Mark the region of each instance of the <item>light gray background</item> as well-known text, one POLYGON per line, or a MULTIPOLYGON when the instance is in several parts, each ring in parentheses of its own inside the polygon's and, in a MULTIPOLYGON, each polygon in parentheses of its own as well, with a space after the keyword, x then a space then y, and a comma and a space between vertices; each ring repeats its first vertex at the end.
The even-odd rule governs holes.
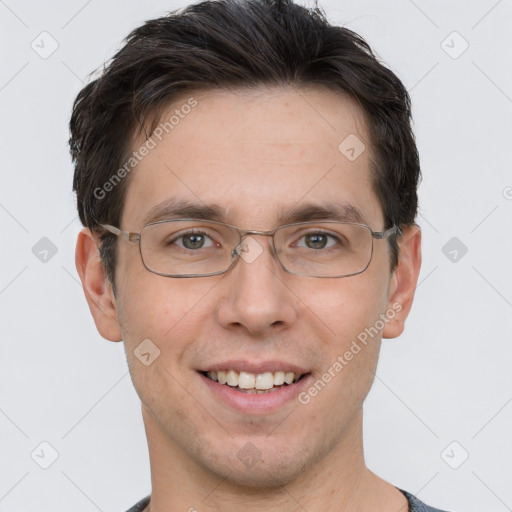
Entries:
MULTIPOLYGON (((331 20, 343 24, 363 35, 410 89, 424 179, 420 189, 424 260, 415 302, 405 333, 397 340, 384 341, 377 377, 365 408, 366 458, 371 469, 392 483, 412 492, 428 503, 458 512, 500 512, 512 509, 512 445, 510 434, 512 419, 511 317, 512 309, 512 171, 512 0, 450 1, 329 1, 322 2, 331 20), (453 236, 469 249, 465 255, 455 246, 441 250, 453 236)), ((139 402, 127 373, 123 344, 104 341, 95 330, 74 265, 74 245, 80 227, 71 190, 72 170, 67 144, 71 103, 91 72, 112 55, 128 32, 145 20, 186 4, 180 1, 86 0, 31 2, 0 0, 0 126, 1 156, 0 221, 1 225, 0 306, 2 341, 0 345, 0 511, 123 512, 150 491, 149 462, 139 402), (43 236, 49 238, 59 251, 43 263, 31 250, 43 236), (46 60, 32 49, 32 44, 42 52, 52 48, 47 31, 59 46, 46 60), (40 443, 48 442, 59 456, 47 470, 39 466, 51 462, 51 449, 40 443)))

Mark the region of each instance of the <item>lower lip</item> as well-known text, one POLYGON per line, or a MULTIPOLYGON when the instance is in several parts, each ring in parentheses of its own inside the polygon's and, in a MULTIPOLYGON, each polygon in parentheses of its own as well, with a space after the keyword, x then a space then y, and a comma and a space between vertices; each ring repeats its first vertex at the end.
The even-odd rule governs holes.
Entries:
POLYGON ((259 394, 252 394, 241 392, 225 384, 221 384, 212 380, 198 372, 198 374, 214 395, 234 409, 246 414, 265 414, 274 412, 280 409, 287 403, 297 398, 299 394, 306 386, 312 375, 308 374, 294 384, 283 386, 275 391, 259 394))

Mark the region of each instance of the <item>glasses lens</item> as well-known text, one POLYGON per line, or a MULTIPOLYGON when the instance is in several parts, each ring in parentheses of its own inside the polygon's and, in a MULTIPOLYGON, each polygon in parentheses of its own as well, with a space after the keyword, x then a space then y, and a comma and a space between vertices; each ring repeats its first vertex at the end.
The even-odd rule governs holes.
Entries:
POLYGON ((228 226, 210 221, 166 221, 149 224, 142 230, 140 243, 142 258, 148 269, 159 274, 170 275, 197 275, 217 273, 226 270, 233 261, 232 251, 238 244, 239 238, 237 232, 228 226))
MULTIPOLYGON (((221 223, 202 220, 179 220, 158 222, 145 226, 141 233, 140 245, 143 262, 150 271, 167 276, 206 275, 221 273, 229 268, 235 258, 234 254, 240 240, 237 230, 221 223)), ((274 240, 277 254, 284 268, 294 274, 316 277, 338 277, 356 274, 365 270, 371 260, 373 240, 371 230, 366 226, 355 224, 332 222, 317 222, 313 223, 301 223, 282 227, 276 231, 274 240)))
POLYGON ((319 223, 297 224, 281 228, 276 232, 275 239, 276 250, 283 265, 289 272, 300 275, 323 277, 347 276, 362 272, 369 264, 372 253, 372 237, 371 230, 364 225, 329 222, 319 223))

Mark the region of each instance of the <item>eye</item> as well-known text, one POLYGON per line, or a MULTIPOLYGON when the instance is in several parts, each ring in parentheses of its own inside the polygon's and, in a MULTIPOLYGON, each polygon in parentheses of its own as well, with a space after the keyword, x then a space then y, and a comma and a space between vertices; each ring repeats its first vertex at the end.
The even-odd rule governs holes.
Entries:
POLYGON ((173 239, 168 242, 169 245, 175 244, 182 248, 194 250, 211 247, 216 245, 212 238, 209 237, 206 233, 197 231, 183 234, 173 239))
POLYGON ((305 235, 301 238, 297 244, 300 247, 306 247, 310 249, 322 249, 329 248, 339 242, 339 239, 333 235, 327 233, 321 232, 313 232, 305 235), (304 239, 304 243, 300 242, 304 239))

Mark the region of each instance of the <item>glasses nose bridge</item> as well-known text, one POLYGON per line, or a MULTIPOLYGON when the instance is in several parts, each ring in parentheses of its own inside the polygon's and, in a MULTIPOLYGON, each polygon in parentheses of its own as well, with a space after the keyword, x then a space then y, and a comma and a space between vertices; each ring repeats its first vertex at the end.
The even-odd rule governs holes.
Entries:
POLYGON ((276 228, 276 229, 264 231, 254 230, 238 230, 240 237, 240 241, 239 245, 241 245, 244 239, 248 236, 254 235, 258 235, 272 238, 271 239, 271 247, 274 251, 276 250, 275 243, 275 233, 281 228, 276 228))
POLYGON ((254 235, 266 236, 271 237, 272 243, 271 248, 275 253, 275 240, 274 236, 276 232, 277 232, 279 228, 274 229, 266 231, 254 230, 248 230, 236 229, 238 233, 239 237, 239 241, 237 246, 231 254, 239 253, 242 246, 245 238, 249 236, 254 235))
POLYGON ((270 237, 274 238, 274 235, 279 228, 277 228, 277 229, 265 231, 253 230, 238 230, 239 236, 241 241, 246 237, 252 235, 270 236, 270 237))

